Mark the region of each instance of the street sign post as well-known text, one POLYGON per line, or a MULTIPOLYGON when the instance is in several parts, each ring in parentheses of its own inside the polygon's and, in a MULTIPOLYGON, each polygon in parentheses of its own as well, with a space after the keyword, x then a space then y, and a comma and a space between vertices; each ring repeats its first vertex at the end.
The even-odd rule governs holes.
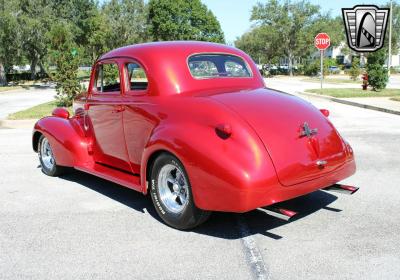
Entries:
POLYGON ((323 54, 324 50, 328 48, 330 45, 330 38, 328 34, 326 33, 321 33, 317 34, 314 40, 314 44, 316 48, 320 50, 320 74, 321 88, 321 92, 322 94, 323 82, 323 54))

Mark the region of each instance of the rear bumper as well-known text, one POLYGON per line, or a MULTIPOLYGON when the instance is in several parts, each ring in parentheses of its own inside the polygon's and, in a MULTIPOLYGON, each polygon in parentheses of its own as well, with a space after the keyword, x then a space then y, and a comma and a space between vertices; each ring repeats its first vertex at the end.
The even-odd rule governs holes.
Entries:
POLYGON ((220 199, 218 204, 198 205, 201 208, 214 211, 235 212, 241 213, 253 210, 257 208, 266 206, 307 194, 317 190, 325 188, 334 184, 354 174, 356 170, 355 160, 352 160, 347 162, 339 169, 316 179, 290 186, 290 187, 283 186, 277 181, 273 184, 265 184, 265 182, 254 182, 242 187, 231 188, 230 190, 220 194, 220 199))

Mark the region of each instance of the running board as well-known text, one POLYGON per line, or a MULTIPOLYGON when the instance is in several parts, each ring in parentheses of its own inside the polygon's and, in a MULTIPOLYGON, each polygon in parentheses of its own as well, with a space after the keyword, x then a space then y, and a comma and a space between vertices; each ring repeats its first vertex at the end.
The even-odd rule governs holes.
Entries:
POLYGON ((335 185, 330 186, 323 189, 323 190, 347 194, 350 195, 354 194, 360 188, 353 186, 339 184, 335 184, 335 185))
POLYGON ((281 208, 274 207, 268 206, 270 207, 256 208, 259 210, 269 215, 283 220, 288 221, 294 216, 298 213, 296 212, 281 208))
POLYGON ((141 192, 143 191, 140 184, 140 177, 133 174, 128 173, 102 165, 94 163, 96 164, 84 166, 75 166, 74 168, 81 171, 91 174, 104 179, 115 183, 134 190, 141 192))

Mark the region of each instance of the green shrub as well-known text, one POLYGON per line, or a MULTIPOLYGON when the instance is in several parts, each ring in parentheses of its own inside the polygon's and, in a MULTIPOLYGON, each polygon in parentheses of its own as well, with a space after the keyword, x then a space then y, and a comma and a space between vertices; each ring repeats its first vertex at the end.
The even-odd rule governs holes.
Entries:
MULTIPOLYGON (((320 58, 316 59, 315 59, 304 65, 304 75, 309 76, 315 76, 319 75, 320 71, 320 58)), ((325 76, 329 75, 329 71, 328 67, 330 66, 334 66, 336 65, 332 63, 337 63, 333 60, 328 58, 327 60, 325 57, 324 61, 323 70, 324 77, 325 76)))
POLYGON ((74 98, 80 93, 81 89, 78 77, 79 61, 78 53, 75 45, 73 42, 73 36, 67 24, 58 23, 52 27, 49 33, 49 37, 51 42, 51 58, 56 67, 56 71, 51 75, 53 80, 56 82, 56 88, 57 96, 56 94, 57 106, 71 107, 74 98))
POLYGON ((368 82, 370 86, 371 86, 373 90, 378 91, 383 89, 387 87, 386 86, 388 81, 388 70, 383 67, 385 63, 386 55, 385 50, 382 49, 380 50, 369 54, 367 58, 368 59, 367 64, 368 82))
POLYGON ((303 69, 305 75, 310 76, 314 76, 318 75, 318 74, 320 70, 320 64, 319 60, 315 60, 317 59, 310 61, 304 65, 304 71, 303 69))
POLYGON ((352 61, 351 67, 349 71, 350 76, 352 80, 356 81, 361 73, 360 64, 360 59, 358 57, 354 57, 352 61))

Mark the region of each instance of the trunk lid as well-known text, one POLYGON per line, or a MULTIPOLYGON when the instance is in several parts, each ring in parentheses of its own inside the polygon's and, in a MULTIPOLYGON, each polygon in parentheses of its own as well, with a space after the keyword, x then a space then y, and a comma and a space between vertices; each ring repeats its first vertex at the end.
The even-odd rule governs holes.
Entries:
POLYGON ((259 136, 270 156, 275 167, 278 178, 283 185, 289 186, 317 178, 338 168, 346 162, 345 146, 337 131, 326 117, 316 108, 304 100, 291 95, 267 89, 251 90, 211 95, 211 98, 216 100, 233 110, 246 120, 259 136))

